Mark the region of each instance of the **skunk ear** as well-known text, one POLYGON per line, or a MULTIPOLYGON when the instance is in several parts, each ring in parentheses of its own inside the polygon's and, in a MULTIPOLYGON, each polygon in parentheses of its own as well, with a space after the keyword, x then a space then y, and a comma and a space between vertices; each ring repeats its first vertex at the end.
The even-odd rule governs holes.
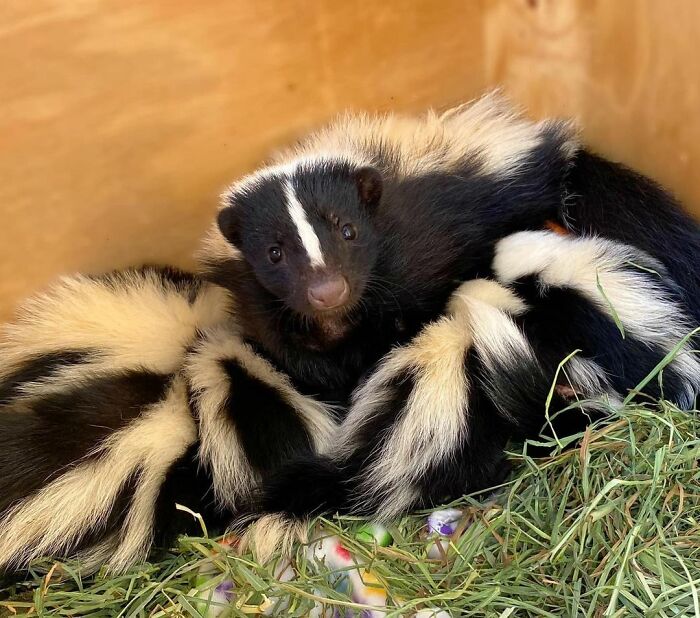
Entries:
POLYGON ((378 205, 381 198, 383 187, 383 182, 381 174, 376 168, 367 166, 360 168, 354 172, 354 178, 361 201, 367 206, 372 208, 378 205))
POLYGON ((223 208, 218 212, 217 221, 218 226, 222 234, 229 242, 235 246, 240 245, 239 216, 238 208, 234 205, 223 208))

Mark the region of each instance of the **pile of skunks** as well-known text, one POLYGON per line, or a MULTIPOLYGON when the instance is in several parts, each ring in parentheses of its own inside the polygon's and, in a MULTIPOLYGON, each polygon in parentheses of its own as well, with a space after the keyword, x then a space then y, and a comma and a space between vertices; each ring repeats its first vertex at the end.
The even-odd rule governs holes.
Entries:
POLYGON ((199 253, 198 274, 150 265, 96 276, 69 276, 25 303, 0 339, 0 570, 17 570, 41 555, 79 558, 87 568, 125 569, 192 523, 176 503, 200 513, 211 527, 239 526, 263 560, 302 534, 311 515, 340 512, 382 520, 499 484, 508 474, 505 445, 546 434, 572 435, 629 401, 668 400, 690 411, 700 390, 700 364, 694 350, 700 315, 700 228, 660 186, 635 172, 597 156, 580 144, 570 122, 528 120, 495 95, 437 114, 431 112, 419 117, 346 115, 275 156, 269 164, 231 185, 199 253))

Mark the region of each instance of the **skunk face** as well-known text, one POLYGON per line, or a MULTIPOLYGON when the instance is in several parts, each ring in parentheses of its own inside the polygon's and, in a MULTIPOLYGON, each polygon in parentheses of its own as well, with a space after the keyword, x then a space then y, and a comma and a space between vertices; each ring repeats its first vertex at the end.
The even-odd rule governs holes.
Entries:
POLYGON ((227 206, 219 212, 218 225, 225 238, 236 246, 252 269, 258 282, 272 298, 296 313, 321 323, 341 321, 355 309, 363 295, 377 257, 377 241, 372 219, 373 211, 380 199, 382 184, 379 172, 370 167, 354 168, 346 162, 320 160, 267 169, 264 173, 245 179, 227 197, 227 206))

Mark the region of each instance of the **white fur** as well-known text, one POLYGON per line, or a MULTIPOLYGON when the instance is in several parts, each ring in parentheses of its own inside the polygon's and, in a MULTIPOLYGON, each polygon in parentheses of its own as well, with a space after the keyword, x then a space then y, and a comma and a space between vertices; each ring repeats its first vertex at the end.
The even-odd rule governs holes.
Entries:
POLYGON ((281 165, 316 159, 335 158, 354 162, 359 166, 372 163, 379 148, 390 149, 396 156, 396 172, 400 177, 440 170, 448 172, 467 162, 473 162, 481 173, 512 176, 518 173, 527 157, 541 143, 544 132, 555 129, 567 137, 564 146, 566 156, 572 156, 579 146, 571 124, 553 121, 533 122, 526 119, 521 112, 498 93, 493 93, 471 102, 455 107, 440 115, 430 111, 422 116, 413 117, 391 114, 380 116, 347 113, 328 126, 310 135, 295 147, 279 154, 276 160, 281 165))
POLYGON ((448 304, 448 314, 460 316, 464 319, 468 319, 469 315, 468 305, 470 301, 479 301, 511 315, 523 315, 528 309, 527 304, 511 290, 495 281, 486 279, 474 279, 461 284, 453 294, 448 304))
MULTIPOLYGON (((572 288, 578 291, 611 317, 616 313, 625 328, 642 340, 665 345, 670 338, 679 339, 690 331, 687 319, 665 291, 649 274, 631 268, 629 263, 638 260, 641 252, 628 246, 597 237, 567 238, 549 231, 536 232, 522 232, 509 236, 498 243, 493 266, 499 281, 509 283, 528 275, 536 275, 544 286, 572 288)), ((659 271, 663 273, 663 266, 656 265, 659 271)))
MULTIPOLYGON (((535 354, 525 336, 509 315, 509 311, 517 315, 525 310, 525 304, 511 292, 493 282, 485 282, 478 280, 463 284, 454 292, 451 304, 453 311, 466 315, 473 340, 473 348, 479 355, 486 369, 487 375, 499 375, 523 365, 536 365, 535 354), (460 311, 459 303, 463 304, 460 311)), ((514 421, 518 410, 512 410, 501 405, 497 392, 493 398, 494 404, 502 415, 514 421)))
MULTIPOLYGON (((81 275, 63 278, 46 292, 29 299, 20 307, 16 321, 3 327, 0 339, 0 376, 10 373, 27 358, 64 350, 97 352, 89 361, 89 370, 97 373, 141 369, 167 374, 178 370, 182 363, 186 349, 195 339, 198 329, 207 328, 226 319, 232 303, 230 295, 220 287, 203 283, 190 289, 180 290, 173 284, 152 271, 126 271, 121 273, 92 278, 81 275), (191 303, 190 290, 195 298, 191 303)), ((44 380, 47 386, 52 383, 56 386, 74 384, 85 371, 84 367, 69 367, 44 380)), ((34 386, 28 385, 24 387, 30 392, 34 386)))
POLYGON ((221 208, 231 205, 231 197, 237 195, 252 191, 261 182, 274 178, 281 182, 287 180, 305 168, 312 169, 323 163, 344 163, 350 166, 358 166, 369 165, 371 160, 367 158, 358 158, 357 154, 351 156, 338 150, 334 151, 326 151, 320 150, 305 156, 303 155, 286 160, 279 156, 279 162, 264 166, 247 175, 241 179, 233 183, 222 193, 221 208))
POLYGON ((294 542, 308 543, 307 524, 289 519, 279 514, 270 514, 262 517, 247 529, 242 540, 242 547, 251 545, 259 562, 266 563, 278 552, 285 556, 291 555, 292 546, 294 542))
POLYGON ((360 446, 355 439, 365 424, 390 400, 389 383, 403 376, 412 376, 416 382, 399 421, 387 437, 359 489, 360 500, 379 501, 378 516, 386 520, 411 507, 417 497, 415 483, 424 470, 453 455, 456 449, 468 438, 470 381, 465 372, 465 359, 472 347, 477 348, 491 368, 502 370, 504 359, 513 364, 524 358, 532 360, 532 352, 524 337, 504 310, 519 314, 526 309, 524 303, 508 289, 492 281, 478 280, 465 283, 453 294, 448 306, 448 315, 426 327, 412 342, 389 353, 365 384, 356 391, 351 409, 341 427, 335 451, 345 458, 360 446))
POLYGON ((469 330, 461 320, 446 317, 427 326, 411 344, 394 350, 385 357, 376 371, 356 393, 353 405, 341 429, 335 452, 347 455, 358 446, 355 441, 357 433, 388 399, 388 383, 394 378, 409 375, 414 376, 415 384, 400 420, 389 435, 358 489, 358 495, 378 502, 377 514, 380 519, 390 518, 411 507, 417 497, 415 482, 424 469, 451 455, 467 436, 469 383, 464 371, 464 358, 471 341, 469 330))
MULTIPOLYGON (((379 151, 389 151, 392 155, 389 173, 399 178, 435 172, 451 173, 468 164, 478 173, 511 178, 521 173, 532 151, 541 144, 546 132, 556 131, 563 136, 562 150, 565 157, 571 158, 580 147, 574 126, 569 122, 547 120, 539 122, 529 121, 520 110, 498 92, 493 92, 478 99, 450 109, 440 115, 432 110, 418 117, 393 114, 378 115, 345 113, 328 125, 303 138, 299 143, 276 154, 270 165, 264 166, 231 185, 223 194, 222 208, 230 205, 232 196, 250 191, 261 181, 273 177, 284 183, 302 167, 317 167, 328 161, 344 163, 356 168, 376 164, 379 151)), ((217 229, 212 229, 199 258, 202 262, 223 261, 235 251, 217 229)))
MULTIPOLYGON (((216 222, 211 225, 202 242, 200 247, 195 254, 195 258, 205 271, 209 266, 224 263, 230 260, 242 260, 243 256, 240 250, 227 240, 223 235, 217 223, 216 222)), ((228 205, 222 204, 222 208, 228 205)))
MULTIPOLYGON (((88 353, 82 363, 61 367, 47 375, 20 385, 14 410, 31 410, 31 399, 40 398, 127 371, 150 371, 162 375, 178 373, 188 348, 196 339, 199 330, 226 321, 232 305, 230 295, 220 288, 196 280, 173 283, 158 270, 127 270, 98 277, 65 277, 45 293, 30 299, 20 309, 16 323, 4 327, 0 346, 0 376, 10 374, 33 357, 68 350, 88 353)), ((4 513, 0 525, 0 565, 25 565, 30 559, 46 554, 62 554, 71 551, 85 535, 103 524, 126 482, 136 474, 135 489, 121 529, 112 537, 82 551, 87 565, 99 566, 107 560, 116 571, 146 557, 151 543, 154 506, 168 468, 196 440, 196 427, 189 410, 187 394, 183 379, 176 376, 160 402, 144 407, 138 418, 93 446, 90 457, 73 462, 52 481, 4 513)))
POLYGON ((618 394, 613 390, 608 377, 604 369, 597 363, 593 360, 574 355, 567 361, 563 367, 564 376, 568 379, 570 385, 575 391, 580 393, 585 397, 590 398, 602 395, 608 395, 609 398, 617 398, 618 394))
POLYGON ((296 228, 300 240, 309 258, 311 266, 321 268, 325 266, 325 262, 319 239, 313 227, 309 222, 306 213, 298 199, 290 181, 286 180, 284 184, 285 195, 289 214, 296 228))
MULTIPOLYGON (((492 371, 507 371, 507 366, 511 366, 524 362, 533 362, 535 358, 534 352, 521 331, 507 315, 522 316, 528 309, 526 303, 511 290, 495 281, 483 279, 476 279, 464 283, 454 293, 448 306, 448 311, 455 315, 461 315, 470 321, 474 339, 474 346, 483 356, 488 368, 492 371)), ((568 378, 571 388, 586 397, 592 398, 604 395, 611 397, 617 396, 609 383, 608 377, 602 367, 592 360, 575 355, 568 359, 563 368, 564 375, 568 378)))
POLYGON ((218 501, 234 508, 240 499, 245 498, 259 479, 247 459, 245 452, 233 426, 227 416, 225 409, 231 385, 228 376, 221 365, 222 360, 235 355, 240 343, 235 335, 226 328, 219 328, 208 332, 187 358, 184 371, 192 392, 194 410, 198 418, 200 439, 200 461, 211 470, 215 495, 218 501))
POLYGON ((463 311, 468 316, 469 324, 475 347, 489 371, 497 371, 499 367, 516 366, 524 360, 531 362, 535 361, 534 353, 524 334, 504 310, 513 310, 516 314, 525 311, 525 304, 510 291, 500 286, 501 290, 496 294, 494 287, 481 280, 474 282, 468 282, 459 287, 452 296, 451 306, 453 311, 458 312, 458 302, 464 305, 463 311))

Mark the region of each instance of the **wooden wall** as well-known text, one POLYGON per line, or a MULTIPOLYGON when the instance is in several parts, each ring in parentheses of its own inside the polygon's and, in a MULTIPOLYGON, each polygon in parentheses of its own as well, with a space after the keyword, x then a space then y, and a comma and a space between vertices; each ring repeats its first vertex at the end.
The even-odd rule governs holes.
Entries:
POLYGON ((256 166, 268 151, 345 108, 417 110, 450 105, 498 84, 536 115, 575 115, 583 122, 585 138, 601 152, 635 165, 665 182, 700 215, 700 27, 700 4, 694 0, 382 0, 208 0, 196 3, 190 0, 7 0, 0 4, 0 317, 7 317, 18 301, 62 272, 95 271, 146 261, 191 265, 191 255, 215 208, 219 192, 232 179, 256 166))

